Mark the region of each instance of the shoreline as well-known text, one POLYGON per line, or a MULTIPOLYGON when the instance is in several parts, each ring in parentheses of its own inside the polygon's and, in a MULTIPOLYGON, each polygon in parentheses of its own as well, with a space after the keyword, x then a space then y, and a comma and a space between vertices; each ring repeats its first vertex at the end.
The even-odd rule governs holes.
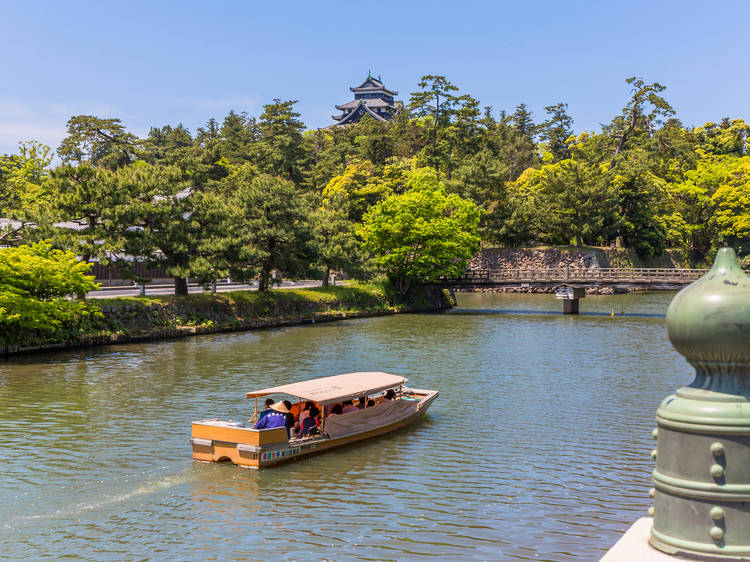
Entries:
POLYGON ((212 294, 206 293, 178 296, 170 295, 103 299, 99 298, 86 300, 100 311, 95 319, 85 326, 81 325, 68 328, 76 333, 71 337, 52 341, 28 337, 26 341, 0 345, 0 355, 6 359, 13 356, 83 349, 103 346, 169 340, 210 334, 249 331, 415 312, 440 312, 451 308, 456 304, 448 292, 434 287, 424 287, 405 302, 397 302, 389 286, 352 284, 338 287, 273 290, 266 293, 247 290, 212 294))
POLYGON ((415 312, 430 312, 425 310, 417 310, 396 308, 392 310, 370 310, 315 313, 311 316, 295 318, 263 318, 251 323, 234 326, 194 326, 186 325, 173 328, 154 329, 153 331, 130 334, 117 333, 83 336, 74 340, 28 346, 17 346, 5 345, 0 348, 0 355, 7 359, 13 356, 75 350, 114 345, 124 345, 148 342, 166 341, 204 335, 272 329, 282 327, 310 325, 353 319, 384 316, 415 312))

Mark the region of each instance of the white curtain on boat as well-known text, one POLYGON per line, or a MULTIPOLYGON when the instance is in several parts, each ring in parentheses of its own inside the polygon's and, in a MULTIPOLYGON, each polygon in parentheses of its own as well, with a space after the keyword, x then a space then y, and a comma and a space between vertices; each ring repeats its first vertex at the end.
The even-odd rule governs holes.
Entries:
POLYGON ((387 401, 372 407, 337 415, 326 417, 325 422, 325 430, 333 439, 375 429, 391 424, 411 415, 416 412, 419 401, 413 400, 396 400, 394 401, 387 401))

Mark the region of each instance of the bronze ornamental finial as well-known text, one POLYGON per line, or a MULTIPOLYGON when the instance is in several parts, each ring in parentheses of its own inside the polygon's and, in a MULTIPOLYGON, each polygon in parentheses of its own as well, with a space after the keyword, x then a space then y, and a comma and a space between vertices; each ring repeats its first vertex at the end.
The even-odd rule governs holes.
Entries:
POLYGON ((658 447, 651 453, 657 462, 653 474, 654 490, 653 523, 650 541, 653 546, 671 554, 699 555, 735 559, 750 557, 750 280, 741 269, 731 248, 722 248, 718 252, 713 266, 706 275, 678 293, 668 307, 666 323, 669 339, 675 348, 695 369, 695 380, 662 401, 656 415, 658 429, 653 431, 658 447))

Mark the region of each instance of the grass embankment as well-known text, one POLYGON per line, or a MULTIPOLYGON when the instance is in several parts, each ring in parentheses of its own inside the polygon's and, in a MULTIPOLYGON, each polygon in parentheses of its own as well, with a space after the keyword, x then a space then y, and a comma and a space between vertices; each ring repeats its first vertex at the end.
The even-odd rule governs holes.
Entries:
POLYGON ((261 293, 256 291, 238 291, 213 294, 205 293, 177 296, 172 295, 91 299, 86 303, 97 311, 76 326, 69 326, 55 336, 40 337, 26 337, 21 341, 5 343, 3 353, 8 354, 163 339, 218 332, 247 330, 391 314, 400 312, 446 308, 451 305, 436 306, 428 291, 406 302, 399 301, 388 283, 352 284, 325 288, 293 289, 279 289, 261 293))

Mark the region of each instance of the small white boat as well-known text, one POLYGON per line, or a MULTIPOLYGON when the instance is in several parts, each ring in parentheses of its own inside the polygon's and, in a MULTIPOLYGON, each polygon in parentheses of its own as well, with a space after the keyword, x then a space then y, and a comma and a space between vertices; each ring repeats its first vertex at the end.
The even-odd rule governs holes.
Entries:
POLYGON ((210 462, 230 461, 237 465, 258 468, 264 468, 391 432, 407 425, 425 412, 438 395, 439 391, 408 388, 403 385, 409 380, 401 376, 380 372, 358 372, 309 380, 245 393, 247 398, 256 401, 254 414, 247 424, 212 419, 193 422, 191 440, 194 460, 210 462), (253 429, 259 416, 258 399, 270 396, 293 397, 290 414, 298 419, 305 402, 312 402, 320 412, 318 434, 299 438, 289 433, 286 427, 267 429, 253 429), (334 415, 329 411, 337 405, 350 400, 356 402, 362 398, 372 406, 334 415))

